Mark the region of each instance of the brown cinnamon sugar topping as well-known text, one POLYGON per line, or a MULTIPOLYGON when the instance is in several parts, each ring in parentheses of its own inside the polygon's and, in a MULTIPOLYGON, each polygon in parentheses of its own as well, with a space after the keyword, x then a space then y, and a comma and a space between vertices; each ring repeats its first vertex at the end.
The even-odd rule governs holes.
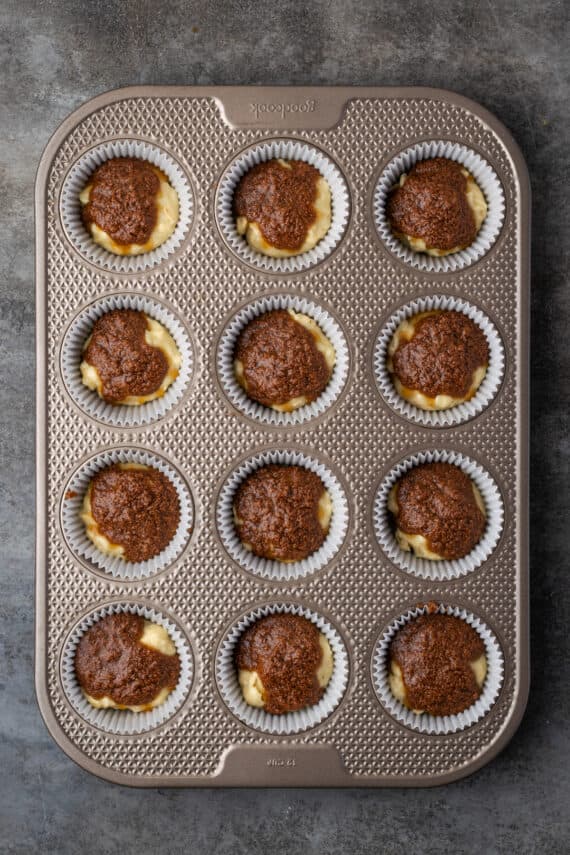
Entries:
POLYGON ((292 614, 274 614, 261 618, 245 630, 238 642, 235 658, 236 668, 257 672, 264 689, 264 708, 268 713, 279 714, 295 711, 318 702, 324 691, 317 678, 317 671, 322 661, 323 651, 319 642, 320 631, 311 621, 301 616, 292 614))
POLYGON ((471 478, 457 466, 447 463, 427 463, 413 468, 404 474, 397 483, 396 492, 398 511, 396 518, 397 527, 404 533, 422 535, 427 540, 430 550, 443 558, 451 560, 460 558, 468 554, 482 538, 486 524, 485 516, 476 503, 471 478))
POLYGON ((123 546, 125 560, 134 562, 145 561, 160 553, 170 543, 176 532, 180 518, 179 498, 175 487, 166 475, 155 468, 135 469, 122 469, 118 463, 98 471, 90 482, 91 513, 100 531, 111 543, 123 546))
POLYGON ((235 351, 235 358, 242 363, 248 396, 266 406, 285 404, 295 398, 304 396, 308 402, 315 400, 324 390, 330 379, 331 371, 324 356, 317 348, 314 336, 285 310, 273 310, 265 313, 251 321, 240 334, 235 351))
POLYGON ((487 341, 481 327, 460 311, 436 311, 424 317, 415 325, 413 337, 408 341, 402 340, 392 357, 393 371, 405 388, 419 391, 432 399, 440 395, 447 395, 453 398, 466 398, 472 385, 474 372, 479 368, 488 364, 489 350, 487 341))
POLYGON ((390 195, 387 206, 387 215, 393 231, 399 234, 422 239, 428 249, 450 250, 469 246, 476 237, 477 229, 473 213, 466 196, 467 180, 460 164, 446 158, 438 157, 417 162, 410 171, 403 186, 397 186, 390 195))
POLYGON ((239 537, 243 543, 248 544, 257 556, 286 561, 302 560, 321 547, 327 535, 319 520, 319 501, 325 491, 325 486, 318 475, 302 466, 271 464, 254 471, 238 488, 234 502, 234 513, 237 519, 239 537))
POLYGON ((322 175, 313 165, 300 161, 292 160, 287 162, 291 168, 284 166, 277 160, 271 160, 256 165, 243 176, 234 195, 234 213, 236 217, 244 217, 250 222, 257 223, 266 242, 278 249, 294 251, 300 249, 306 238, 308 229, 316 220, 316 211, 314 205, 317 195, 317 182, 322 175))
POLYGON ((98 621, 83 634, 77 647, 75 658, 75 669, 78 682, 86 693, 96 699, 109 696, 115 703, 125 706, 149 706, 163 688, 173 690, 177 685, 180 673, 180 660, 177 654, 167 655, 140 642, 145 622, 143 617, 136 614, 119 613, 107 616, 98 621))
POLYGON ((481 693, 471 664, 485 654, 485 646, 477 631, 460 618, 445 614, 421 615, 405 624, 397 633, 390 645, 389 657, 400 667, 406 692, 406 704, 410 709, 421 710, 435 716, 442 716, 460 713, 472 705, 479 697, 481 693))
POLYGON ((105 232, 118 244, 127 246, 132 244, 145 245, 149 239, 157 221, 157 210, 156 199, 160 186, 158 169, 145 160, 127 157, 118 157, 106 161, 96 169, 90 180, 91 189, 88 203, 83 207, 82 214, 84 222, 88 228, 92 222, 105 232))
POLYGON ((102 383, 102 398, 111 403, 118 403, 131 396, 142 397, 152 394, 160 387, 168 371, 169 363, 164 351, 147 343, 145 337, 148 327, 147 317, 143 312, 129 309, 113 309, 97 319, 94 325, 89 343, 84 351, 83 359, 97 370, 102 383))

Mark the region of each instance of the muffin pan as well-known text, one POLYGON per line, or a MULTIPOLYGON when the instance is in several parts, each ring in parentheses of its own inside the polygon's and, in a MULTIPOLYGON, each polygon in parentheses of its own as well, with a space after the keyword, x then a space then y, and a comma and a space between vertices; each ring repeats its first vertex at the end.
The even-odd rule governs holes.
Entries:
POLYGON ((143 87, 108 93, 87 103, 66 120, 49 143, 39 168, 36 191, 37 255, 37 464, 36 687, 43 718, 58 744, 84 768, 113 782, 143 786, 427 786, 458 779, 488 762, 509 740, 522 717, 528 690, 528 564, 527 560, 529 195, 527 170, 518 148, 502 125, 483 108, 457 95, 440 90, 363 88, 143 87), (492 388, 458 418, 425 419, 393 401, 377 363, 387 329, 408 305, 445 304, 448 300, 484 320, 493 336, 495 360, 492 388), (100 459, 155 459, 175 474, 188 499, 185 528, 175 546, 142 572, 123 573, 80 552, 73 518, 78 499, 72 485, 100 459), (227 342, 243 318, 265 305, 305 307, 327 321, 343 346, 334 395, 293 418, 267 418, 240 398, 227 372, 227 342), (473 622, 488 640, 494 670, 483 705, 454 723, 416 721, 387 699, 381 673, 386 637, 429 600, 473 622), (455 262, 428 264, 394 248, 382 225, 381 202, 387 172, 394 164, 431 149, 459 153, 481 167, 492 190, 492 234, 455 262), (335 487, 338 507, 333 541, 318 560, 286 572, 241 560, 228 535, 224 501, 245 466, 266 459, 299 460, 322 469, 335 487), (425 572, 394 554, 379 502, 393 473, 423 458, 456 460, 473 469, 489 490, 491 543, 475 559, 443 573, 425 572), (173 325, 185 347, 186 373, 167 406, 150 408, 136 418, 89 404, 72 373, 78 333, 103 305, 150 305, 173 325), (85 711, 69 666, 80 631, 99 615, 125 609, 156 616, 174 629, 184 655, 184 679, 171 702, 144 721, 123 720, 116 711, 85 711), (331 170, 335 232, 311 257, 283 265, 250 257, 227 223, 228 188, 244 165, 273 151, 296 151, 331 170), (129 264, 102 255, 77 228, 72 189, 87 164, 113 151, 146 152, 170 166, 185 201, 178 235, 163 251, 129 264), (325 702, 310 714, 280 721, 241 708, 227 663, 239 629, 257 615, 285 610, 308 615, 334 639, 335 673, 325 702))

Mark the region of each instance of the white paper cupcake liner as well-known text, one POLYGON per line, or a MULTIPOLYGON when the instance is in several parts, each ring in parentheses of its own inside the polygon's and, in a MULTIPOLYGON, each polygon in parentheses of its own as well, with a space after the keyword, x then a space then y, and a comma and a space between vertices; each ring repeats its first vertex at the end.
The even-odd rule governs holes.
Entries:
POLYGON ((348 373, 349 363, 349 352, 345 337, 337 321, 321 306, 307 299, 298 296, 282 294, 263 297, 247 305, 236 314, 225 329, 219 342, 217 356, 217 365, 220 382, 225 393, 233 405, 246 416, 260 423, 281 427, 298 425, 318 417, 332 405, 343 390, 348 373), (316 322, 335 349, 336 359, 331 378, 326 388, 316 400, 292 412, 278 412, 251 399, 236 380, 234 368, 234 354, 237 341, 243 329, 255 318, 267 312, 280 309, 284 310, 291 309, 296 312, 306 314, 316 322))
POLYGON ((69 701, 78 714, 90 724, 102 730, 116 734, 130 735, 139 734, 157 727, 175 714, 188 695, 192 683, 194 667, 190 644, 177 626, 165 616, 153 609, 138 604, 116 603, 94 611, 82 619, 80 623, 73 629, 63 649, 61 664, 61 671, 63 687, 69 701), (178 684, 162 704, 149 711, 136 713, 129 710, 105 709, 97 709, 91 705, 85 697, 77 680, 75 669, 75 655, 78 644, 83 634, 99 620, 110 614, 125 613, 137 614, 165 628, 173 642, 180 660, 180 675, 178 684))
POLYGON ((396 465, 384 479, 376 495, 373 512, 375 533, 379 543, 388 558, 401 569, 418 577, 438 581, 459 578, 481 566, 491 554, 498 542, 502 531, 504 515, 503 503, 498 487, 486 471, 476 462, 457 452, 436 450, 420 452, 406 458, 396 465), (388 509, 388 496, 393 485, 408 471, 419 464, 442 462, 456 465, 470 477, 481 494, 486 510, 486 528, 480 541, 469 554, 462 558, 453 560, 433 560, 416 557, 413 553, 404 551, 397 542, 394 532, 394 517, 388 509))
POLYGON ((251 147, 235 160, 226 171, 221 180, 216 202, 216 210, 219 227, 229 247, 243 261, 262 270, 278 273, 291 273, 312 267, 326 258, 339 243, 346 229, 350 208, 348 187, 339 169, 328 156, 318 149, 297 140, 274 140, 251 147), (330 186, 332 215, 330 229, 313 249, 299 255, 282 258, 273 258, 257 252, 249 246, 244 236, 237 233, 233 208, 233 197, 239 181, 254 165, 278 158, 289 160, 299 160, 312 164, 323 176, 330 186))
POLYGON ((193 503, 190 491, 184 480, 174 467, 153 453, 139 449, 125 449, 121 448, 104 451, 82 464, 67 483, 62 501, 61 521, 65 538, 71 550, 77 555, 116 578, 131 580, 146 578, 158 572, 174 562, 181 554, 189 539, 193 523, 193 503), (97 472, 115 463, 132 463, 151 466, 164 473, 170 480, 176 489, 180 504, 180 518, 177 530, 170 544, 159 554, 144 562, 129 562, 118 556, 104 555, 87 536, 85 524, 80 517, 84 496, 91 480, 97 472))
POLYGON ((480 310, 466 301, 450 296, 439 295, 417 299, 407 304, 395 312, 379 334, 374 351, 374 370, 379 389, 386 402, 397 412, 412 421, 427 427, 448 427, 462 423, 480 414, 494 398, 502 382, 504 371, 504 348, 498 332, 487 316, 480 310), (402 398, 394 386, 392 377, 387 368, 388 349, 396 329, 403 321, 423 312, 433 310, 449 310, 461 312, 475 322, 484 332, 489 348, 489 364, 484 378, 475 395, 468 401, 443 411, 425 411, 402 398))
POLYGON ((70 395, 78 406, 91 417, 108 424, 124 428, 148 424, 157 420, 180 401, 189 384, 193 363, 193 353, 191 341, 185 328, 175 315, 158 302, 139 294, 115 294, 101 299, 82 310, 73 321, 65 334, 61 354, 61 368, 63 380, 70 395), (168 388, 163 396, 138 406, 112 404, 100 398, 96 391, 88 388, 83 384, 80 369, 84 345, 98 319, 113 309, 130 309, 141 311, 164 326, 171 335, 181 355, 181 366, 178 376, 168 388))
POLYGON ((373 203, 375 222, 380 236, 391 252, 407 264, 424 271, 443 273, 462 269, 480 259, 491 247, 497 238, 503 224, 505 209, 504 193, 500 181, 491 166, 478 154, 465 146, 448 141, 439 140, 419 143, 405 150, 390 161, 382 173, 375 189, 373 203), (473 243, 465 249, 447 256, 435 257, 409 249, 393 234, 386 217, 386 207, 389 193, 398 182, 402 174, 408 172, 416 162, 436 157, 444 157, 460 163, 470 172, 485 196, 488 208, 486 217, 473 243))
POLYGON ((177 161, 158 146, 139 140, 125 139, 105 142, 92 148, 76 161, 64 180, 60 201, 60 216, 68 238, 79 253, 90 262, 106 270, 119 273, 131 273, 148 269, 164 261, 179 247, 189 231, 193 210, 193 198, 189 179, 177 161), (93 240, 82 219, 82 205, 78 197, 89 181, 96 168, 109 159, 117 157, 131 157, 148 161, 162 170, 177 193, 179 202, 179 219, 173 234, 162 244, 150 252, 135 256, 122 256, 109 252, 93 240))
POLYGON ((322 462, 298 452, 283 450, 273 450, 265 452, 261 452, 241 463, 226 480, 220 492, 217 505, 217 526, 222 541, 230 556, 244 568, 255 575, 270 579, 286 582, 304 577, 316 572, 332 560, 344 541, 348 526, 348 505, 345 492, 338 479, 322 462), (236 492, 241 483, 256 470, 268 464, 278 464, 303 466, 317 474, 321 479, 330 496, 332 503, 332 513, 328 533, 321 547, 305 559, 289 563, 260 557, 244 547, 239 538, 234 524, 233 505, 236 492))
POLYGON ((437 613, 451 615, 463 619, 477 631, 485 646, 487 665, 487 672, 481 695, 474 704, 461 713, 445 716, 434 716, 427 713, 418 714, 407 708, 393 695, 388 682, 389 670, 389 648, 392 640, 399 630, 409 621, 429 612, 427 606, 411 609, 400 617, 394 620, 377 643, 373 657, 373 680, 376 693, 384 706, 393 717, 411 729, 428 734, 448 734, 463 730, 474 724, 487 714, 495 702, 500 692, 504 676, 504 662, 502 652, 494 635, 481 619, 462 608, 440 605, 437 613))
POLYGON ((222 697, 232 713, 248 726, 259 731, 276 735, 288 735, 301 732, 316 726, 329 716, 339 704, 345 692, 348 681, 349 666, 346 648, 338 631, 322 616, 297 604, 278 603, 273 605, 259 606, 244 616, 233 626, 220 647, 216 661, 216 678, 222 697), (276 613, 296 614, 311 620, 328 639, 333 655, 333 673, 321 700, 316 704, 301 710, 280 715, 271 714, 247 704, 243 697, 234 660, 236 645, 241 634, 258 619, 276 613))

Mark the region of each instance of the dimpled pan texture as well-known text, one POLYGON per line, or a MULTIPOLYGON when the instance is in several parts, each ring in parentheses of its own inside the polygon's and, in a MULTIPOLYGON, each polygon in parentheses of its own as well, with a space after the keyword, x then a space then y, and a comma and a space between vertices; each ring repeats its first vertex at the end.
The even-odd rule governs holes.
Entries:
POLYGON ((501 124, 481 107, 453 93, 426 89, 274 88, 179 88, 131 88, 103 95, 80 108, 58 130, 44 153, 37 180, 38 513, 36 623, 36 678, 39 703, 48 728, 61 747, 84 768, 111 781, 141 786, 426 786, 455 780, 488 762, 509 740, 521 719, 528 691, 527 481, 529 194, 526 168, 516 145, 501 124), (223 239, 217 220, 217 192, 226 170, 243 151, 269 139, 297 139, 324 152, 344 176, 350 197, 349 219, 341 240, 326 259, 297 273, 273 274, 237 258, 223 239), (113 293, 139 293, 163 302, 187 329, 196 355, 186 393, 161 419, 142 426, 113 427, 86 416, 68 394, 61 375, 62 341, 72 321, 87 305, 113 293), (300 424, 277 427, 248 419, 225 398, 217 373, 217 348, 225 326, 242 306, 270 293, 300 295, 321 306, 339 322, 349 345, 350 367, 343 391, 327 411, 300 424), (450 294, 480 308, 498 329, 505 349, 504 379, 492 403, 473 419, 453 428, 426 428, 397 414, 381 397, 373 372, 376 338, 395 311, 416 298, 450 294), (426 139, 455 141, 481 155, 496 173, 504 193, 505 211, 501 231, 489 251, 478 262, 452 273, 426 273, 400 260, 385 247, 374 224, 373 192, 384 167, 402 151, 426 139), (67 172, 92 147, 115 139, 143 140, 162 150, 179 165, 190 184, 193 200, 191 223, 182 241, 163 261, 137 272, 114 273, 77 253, 62 224, 60 199, 67 172), (176 562, 147 579, 122 580, 75 556, 63 536, 61 518, 67 485, 80 464, 106 449, 145 449, 168 460, 187 480, 195 507, 193 532, 176 562), (338 477, 347 493, 348 527, 344 541, 325 568, 288 582, 256 576, 234 563, 217 532, 216 510, 220 489, 237 466, 258 453, 277 449, 295 451, 318 461, 338 477), (164 615, 178 627, 190 644, 194 665, 192 685, 174 715, 149 732, 127 735, 101 730, 82 719, 63 692, 62 671, 66 643, 85 616, 112 603, 138 604, 164 615), (505 659, 499 698, 479 721, 455 733, 431 735, 407 728, 388 713, 374 687, 373 658, 379 639, 394 620, 430 599, 475 614, 493 632, 505 659), (307 609, 335 627, 348 653, 348 675, 343 698, 318 725, 282 735, 258 731, 237 719, 225 705, 217 682, 216 661, 225 639, 245 615, 279 603, 307 609), (432 451, 456 452, 477 462, 497 484, 505 509, 500 541, 482 565, 458 578, 433 581, 398 568, 385 556, 375 537, 373 511, 376 492, 392 468, 409 456, 432 451))

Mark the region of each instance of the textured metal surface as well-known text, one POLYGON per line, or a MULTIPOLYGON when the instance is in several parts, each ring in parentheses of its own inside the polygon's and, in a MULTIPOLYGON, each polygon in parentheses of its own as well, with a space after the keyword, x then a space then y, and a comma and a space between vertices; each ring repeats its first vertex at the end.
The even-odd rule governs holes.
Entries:
MULTIPOLYGON (((521 178, 501 137, 467 107, 427 97, 356 98, 348 103, 341 123, 329 130, 291 132, 233 128, 225 124, 213 97, 194 97, 133 97, 101 107, 74 126, 56 152, 47 174, 45 282, 47 291, 47 491, 38 524, 47 526, 46 555, 37 555, 40 593, 38 624, 46 654, 40 696, 50 709, 51 730, 77 760, 106 777, 145 784, 240 783, 230 774, 224 779, 223 755, 230 746, 316 746, 315 764, 324 745, 336 750, 343 768, 334 782, 359 785, 427 783, 453 777, 484 760, 522 711, 526 681, 527 616, 524 612, 526 557, 520 555, 521 485, 526 449, 520 447, 520 419, 526 388, 519 361, 521 317, 521 178), (212 208, 217 183, 229 159, 256 140, 287 135, 316 143, 338 163, 350 187, 352 210, 348 230, 338 250, 323 264, 294 277, 272 277, 249 269, 232 256, 218 235, 212 208), (168 263, 138 276, 112 276, 86 264, 68 244, 58 219, 58 200, 64 175, 77 157, 97 141, 122 136, 152 139, 174 154, 188 171, 197 203, 191 242, 168 263), (131 431, 112 430, 83 416, 69 399, 58 371, 62 336, 70 320, 91 300, 114 291, 137 291, 159 297, 184 317, 196 344, 195 374, 189 396, 157 424, 131 431), (215 373, 215 348, 222 326, 242 301, 280 290, 304 294, 331 307, 349 336, 352 362, 346 392, 322 419, 293 430, 267 429, 238 415, 224 400, 215 373), (343 552, 333 565, 298 583, 280 585, 252 576, 231 562, 217 536, 214 519, 217 489, 234 461, 261 449, 286 446, 329 458, 348 484, 352 523, 343 552), (342 632, 350 657, 349 690, 337 711, 317 728, 295 737, 272 739, 246 728, 229 714, 218 695, 213 674, 214 654, 231 620, 261 602, 298 601, 331 617, 342 632), (61 533, 60 511, 66 480, 81 460, 98 450, 118 446, 145 447, 165 455, 184 473, 194 495, 196 522, 190 549, 174 566, 143 582, 126 584, 85 568, 69 551, 61 533), (196 669, 192 691, 179 714, 156 731, 133 738, 110 736, 86 725, 72 710, 63 693, 60 676, 62 644, 81 614, 110 600, 145 601, 171 612, 192 643, 196 669), (378 240, 371 218, 371 195, 382 165, 399 149, 428 138, 452 138, 476 149, 493 165, 503 185, 507 206, 506 222, 495 246, 483 260, 460 273, 435 276, 412 270, 392 258, 378 240), (379 633, 401 612, 427 598, 467 607, 485 620, 500 640, 506 663, 505 683, 495 707, 481 722, 460 734, 433 738, 406 730, 385 713, 370 684, 371 653, 379 633), (418 295, 456 294, 479 306, 494 321, 506 346, 506 375, 495 401, 477 418, 455 429, 426 429, 400 419, 383 403, 373 377, 373 348, 377 333, 395 308, 418 295), (372 529, 372 501, 378 485, 392 464, 416 450, 457 449, 478 461, 497 480, 507 509, 502 537, 491 558, 480 569, 456 581, 432 584, 399 571, 382 555, 372 529)), ((253 779, 244 772, 242 784, 271 783, 270 766, 253 779)), ((322 779, 307 776, 306 783, 329 784, 324 763, 322 779)))

